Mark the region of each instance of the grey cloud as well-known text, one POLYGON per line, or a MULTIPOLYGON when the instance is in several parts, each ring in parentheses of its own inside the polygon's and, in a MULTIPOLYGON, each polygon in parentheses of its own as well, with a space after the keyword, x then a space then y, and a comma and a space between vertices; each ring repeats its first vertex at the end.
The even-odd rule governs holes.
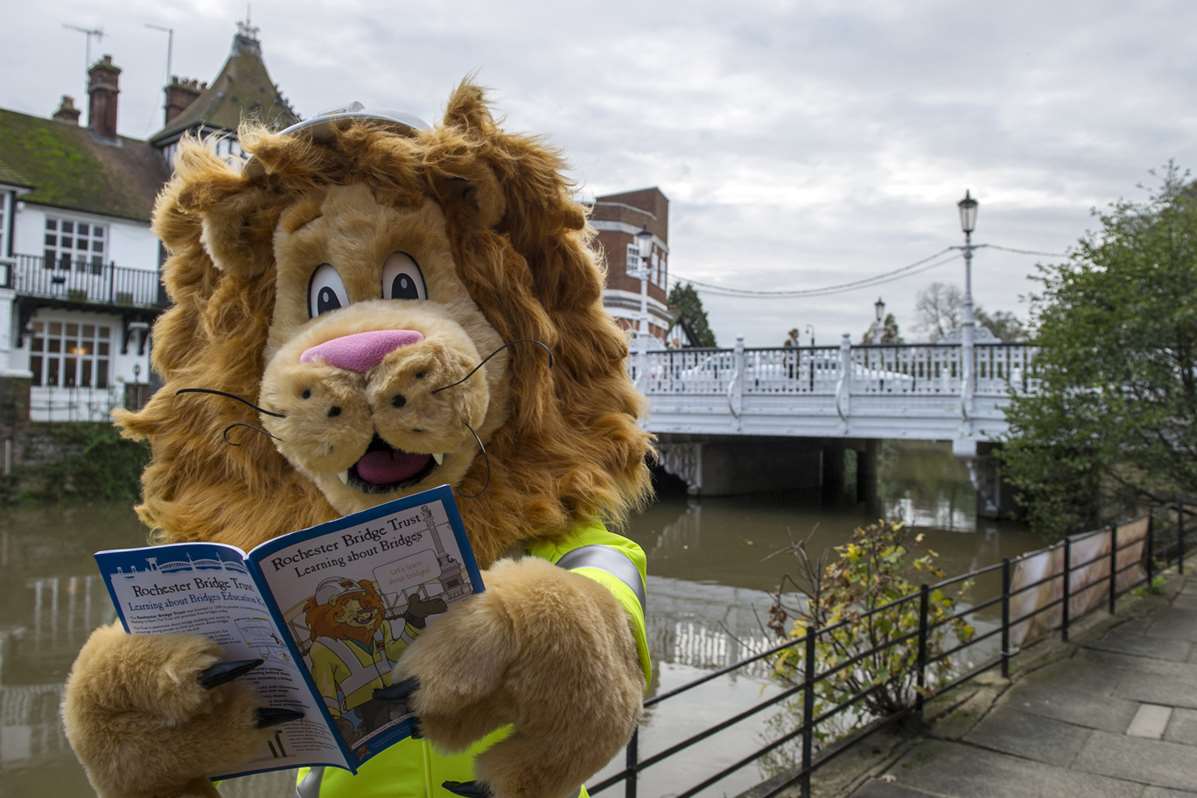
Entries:
MULTIPOLYGON (((583 195, 657 184, 672 198, 672 271, 715 282, 755 286, 810 287, 867 276, 960 242, 954 204, 967 186, 982 200, 978 240, 1060 252, 1090 227, 1089 208, 1135 192, 1148 170, 1171 157, 1188 166, 1197 163, 1197 114, 1190 99, 1197 72, 1187 38, 1197 24, 1197 5, 1180 0, 1147 4, 1085 2, 977 4, 821 1, 553 4, 527 2, 394 3, 362 0, 333 4, 256 0, 254 10, 270 72, 303 114, 311 114, 355 98, 436 118, 453 84, 475 69, 512 128, 537 132, 564 151, 583 195)), ((242 3, 222 0, 192 6, 179 2, 70 0, 24 8, 20 22, 0 29, 0 105, 48 116, 61 93, 82 93, 82 39, 60 23, 102 24, 109 35, 97 52, 111 52, 122 67, 121 130, 143 137, 160 122, 164 42, 142 23, 164 22, 177 28, 175 72, 210 80, 224 59, 242 3)), ((712 297, 707 302, 722 342, 744 333, 750 344, 776 345, 793 324, 814 323, 824 344, 867 327, 878 292, 909 333, 914 294, 931 279, 963 281, 958 262, 905 281, 823 300, 748 302, 712 297)), ((1020 309, 1036 259, 986 251, 977 257, 976 299, 990 309, 1020 309)))

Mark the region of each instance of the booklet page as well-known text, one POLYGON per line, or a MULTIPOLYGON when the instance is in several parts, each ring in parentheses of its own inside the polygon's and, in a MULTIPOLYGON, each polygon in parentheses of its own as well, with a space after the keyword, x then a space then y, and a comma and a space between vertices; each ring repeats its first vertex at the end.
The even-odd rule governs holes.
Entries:
POLYGON ((411 733, 411 714, 403 702, 374 698, 374 691, 390 685, 392 669, 408 646, 453 603, 481 590, 482 583, 448 487, 428 491, 264 544, 248 555, 267 599, 303 661, 312 690, 324 701, 324 710, 349 749, 351 768, 411 733))
POLYGON ((275 727, 271 739, 239 773, 244 773, 314 764, 345 766, 344 754, 326 726, 326 722, 249 573, 241 550, 220 544, 194 543, 100 552, 95 556, 125 629, 131 634, 197 634, 220 644, 224 661, 261 658, 266 662, 240 678, 252 684, 261 697, 263 706, 303 710, 305 718, 275 727))

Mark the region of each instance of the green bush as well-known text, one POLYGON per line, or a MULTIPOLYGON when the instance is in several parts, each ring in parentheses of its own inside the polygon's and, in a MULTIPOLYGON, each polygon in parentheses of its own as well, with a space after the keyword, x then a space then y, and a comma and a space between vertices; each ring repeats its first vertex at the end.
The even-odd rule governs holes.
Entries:
MULTIPOLYGON (((800 572, 793 580, 803 595, 797 607, 787 607, 780 589, 771 610, 769 627, 782 638, 802 639, 809 629, 826 629, 845 621, 843 626, 819 635, 816 641, 816 673, 825 673, 861 655, 863 659, 817 682, 815 715, 864 693, 855 716, 865 718, 891 715, 912 705, 918 693, 917 674, 920 602, 917 597, 871 615, 867 614, 920 590, 915 581, 936 581, 944 576, 936 564, 938 554, 929 548, 916 557, 910 546, 923 543, 923 534, 912 535, 901 523, 878 522, 856 529, 848 543, 833 549, 834 556, 812 559, 800 543, 794 550, 800 572)), ((938 589, 929 592, 927 656, 933 664, 927 667, 924 694, 928 694, 949 675, 952 665, 949 657, 936 660, 953 644, 972 639, 976 630, 962 619, 947 620, 956 608, 957 600, 938 589)), ((781 651, 774 661, 774 674, 782 681, 795 686, 803 680, 804 645, 798 644, 781 651)), ((832 736, 821 728, 815 732, 820 740, 832 736)))
POLYGON ((0 486, 0 493, 6 501, 54 501, 68 499, 138 500, 140 495, 140 476, 149 459, 149 450, 146 444, 123 439, 112 424, 106 422, 50 423, 34 426, 33 431, 44 435, 63 455, 59 458, 38 464, 19 466, 0 486))

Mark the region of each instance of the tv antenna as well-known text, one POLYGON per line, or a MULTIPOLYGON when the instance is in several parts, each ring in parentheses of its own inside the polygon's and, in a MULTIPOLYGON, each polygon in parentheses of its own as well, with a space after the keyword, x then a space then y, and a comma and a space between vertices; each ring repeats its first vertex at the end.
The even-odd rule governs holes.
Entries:
POLYGON ((71 24, 63 23, 64 28, 76 31, 85 34, 86 39, 85 52, 85 74, 92 64, 91 47, 93 37, 98 41, 102 40, 104 34, 102 29, 99 28, 91 29, 71 24))
POLYGON ((150 23, 145 23, 145 27, 151 29, 168 33, 168 43, 166 63, 166 85, 170 86, 172 79, 173 28, 150 23))

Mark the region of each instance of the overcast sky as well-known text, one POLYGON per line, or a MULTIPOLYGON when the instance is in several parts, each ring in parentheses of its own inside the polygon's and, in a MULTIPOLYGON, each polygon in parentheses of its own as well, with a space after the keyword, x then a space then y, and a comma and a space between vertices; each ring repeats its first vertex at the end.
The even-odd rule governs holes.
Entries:
MULTIPOLYGON (((1172 157, 1187 168, 1197 165, 1197 71, 1191 37, 1197 26, 1197 2, 1002 2, 923 2, 546 3, 541 0, 423 3, 341 0, 337 3, 254 0, 252 11, 268 68, 300 114, 307 116, 354 99, 437 118, 453 85, 475 72, 512 129, 540 133, 566 153, 583 197, 657 184, 671 200, 671 271, 711 282, 750 288, 811 288, 877 274, 960 242, 955 203, 969 187, 981 203, 975 241, 1062 252, 1092 224, 1088 210, 1121 196, 1137 196, 1148 171, 1172 157)), ((83 95, 84 36, 62 28, 64 21, 105 30, 92 56, 109 52, 122 68, 119 131, 141 138, 160 128, 167 36, 144 27, 147 22, 175 28, 174 73, 211 81, 225 60, 244 3, 100 0, 29 3, 2 0, 9 13, 0 31, 0 106, 48 117, 61 94, 83 95)), ((720 344, 779 345, 790 327, 814 324, 819 344, 867 329, 879 293, 910 338, 915 293, 930 280, 963 283, 960 261, 882 287, 813 300, 705 299, 720 344)), ((988 251, 974 261, 977 303, 1022 314, 1036 259, 988 251)))

